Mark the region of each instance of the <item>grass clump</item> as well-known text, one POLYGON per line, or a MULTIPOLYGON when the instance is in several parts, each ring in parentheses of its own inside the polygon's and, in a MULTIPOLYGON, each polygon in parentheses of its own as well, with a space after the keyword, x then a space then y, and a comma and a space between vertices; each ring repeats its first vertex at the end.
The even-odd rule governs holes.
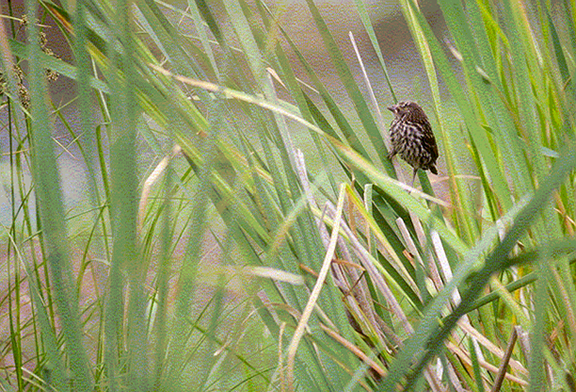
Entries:
MULTIPOLYGON (((445 40, 437 37, 415 1, 399 1, 425 72, 427 97, 417 98, 430 117, 440 148, 442 169, 438 178, 419 173, 418 190, 406 185, 403 163, 387 160, 387 117, 379 109, 400 98, 362 0, 348 7, 360 17, 386 81, 388 103, 378 102, 368 73, 357 79, 352 69, 369 55, 356 50, 357 58, 346 58, 341 48, 352 43, 338 41, 315 2, 305 1, 335 77, 336 96, 285 27, 288 14, 259 0, 191 1, 182 6, 152 0, 80 1, 71 4, 27 0, 27 40, 20 37, 16 24, 4 23, 0 35, 6 139, 10 214, 3 234, 2 323, 6 325, 1 358, 4 390, 397 390, 574 390, 576 326, 574 178, 574 11, 570 4, 463 2, 438 1, 447 28, 445 40), (54 57, 42 36, 46 21, 53 21, 70 45, 74 61, 54 57), (51 101, 47 82, 56 73, 76 84, 75 94, 65 105, 51 101), (66 196, 66 162, 78 161, 86 197, 71 202, 66 196), (67 132, 68 145, 55 136, 56 123, 67 132)), ((9 6, 7 21, 16 21, 9 6)))

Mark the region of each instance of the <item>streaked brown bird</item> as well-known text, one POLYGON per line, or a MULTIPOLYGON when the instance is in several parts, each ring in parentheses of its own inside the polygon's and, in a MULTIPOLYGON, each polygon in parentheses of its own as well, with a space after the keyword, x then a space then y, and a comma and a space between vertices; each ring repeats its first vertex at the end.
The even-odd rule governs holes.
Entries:
POLYGON ((394 119, 391 124, 390 129, 390 134, 391 150, 388 155, 389 160, 397 154, 413 167, 413 172, 412 185, 418 169, 428 170, 437 175, 436 161, 439 156, 436 141, 431 126, 427 117, 422 108, 415 102, 407 101, 403 101, 387 108, 394 113, 394 119))

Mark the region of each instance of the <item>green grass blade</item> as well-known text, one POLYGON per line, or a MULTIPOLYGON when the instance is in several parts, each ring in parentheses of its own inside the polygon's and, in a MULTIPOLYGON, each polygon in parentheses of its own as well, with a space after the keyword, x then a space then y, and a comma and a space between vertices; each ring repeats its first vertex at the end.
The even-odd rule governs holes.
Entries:
MULTIPOLYGON (((51 136, 51 124, 45 102, 47 91, 44 77, 45 65, 42 61, 30 62, 31 126, 33 133, 33 144, 35 151, 33 163, 33 172, 36 183, 41 229, 48 253, 48 260, 55 289, 55 296, 66 342, 66 351, 71 364, 71 368, 77 390, 82 391, 88 391, 92 389, 92 378, 88 364, 88 357, 82 342, 82 331, 78 306, 78 299, 74 293, 71 263, 64 220, 65 215, 57 163, 51 136)), ((32 58, 39 58, 41 52, 39 40, 39 31, 36 23, 36 1, 30 0, 26 3, 31 21, 29 28, 32 58)))

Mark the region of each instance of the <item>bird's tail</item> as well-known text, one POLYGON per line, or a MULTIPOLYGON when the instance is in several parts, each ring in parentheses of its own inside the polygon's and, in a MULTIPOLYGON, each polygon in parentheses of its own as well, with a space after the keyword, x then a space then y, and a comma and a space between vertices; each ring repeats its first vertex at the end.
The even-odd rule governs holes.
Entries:
POLYGON ((438 175, 438 172, 436 167, 434 164, 430 166, 429 169, 433 174, 438 175))

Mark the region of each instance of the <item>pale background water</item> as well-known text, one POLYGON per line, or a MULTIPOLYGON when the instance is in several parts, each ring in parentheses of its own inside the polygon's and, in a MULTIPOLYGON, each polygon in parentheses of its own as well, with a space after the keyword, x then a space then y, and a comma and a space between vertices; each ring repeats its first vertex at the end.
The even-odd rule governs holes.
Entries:
MULTIPOLYGON (((366 4, 386 61, 390 77, 399 98, 420 101, 426 110, 426 100, 429 95, 425 73, 398 5, 393 1, 382 1, 368 0, 366 4)), ((360 86, 364 87, 359 66, 348 36, 349 31, 354 34, 381 109, 393 102, 377 59, 355 9, 354 1, 321 0, 316 2, 356 78, 360 86)), ((271 8, 280 10, 278 16, 283 25, 345 112, 353 109, 343 87, 339 82, 307 6, 304 0, 268 1, 271 8)), ((68 210, 72 211, 87 201, 87 184, 86 169, 75 143, 59 120, 55 120, 53 136, 64 148, 55 143, 56 152, 59 156, 59 168, 61 176, 63 193, 68 210)), ((3 108, 0 112, 0 146, 1 150, 0 167, 0 223, 6 225, 11 223, 9 142, 7 111, 3 108)), ((49 85, 54 103, 58 106, 67 104, 75 95, 74 82, 60 75, 58 80, 49 85)), ((72 56, 62 35, 56 27, 44 28, 48 37, 49 47, 64 60, 71 62, 72 56)), ((421 1, 421 6, 438 36, 442 39, 445 27, 435 1, 421 1)), ((156 157, 143 142, 139 144, 139 160, 143 175, 162 157, 156 157)), ((61 111, 77 134, 81 133, 77 110, 72 102, 61 111)), ((23 13, 23 0, 16 0, 11 3, 16 17, 23 13)), ((8 14, 7 2, 2 0, 2 14, 8 14)), ((23 174, 28 183, 32 179, 26 167, 23 174)), ((294 55, 295 72, 299 74, 300 65, 294 55)), ((171 1, 174 6, 185 7, 185 2, 171 1)), ((178 17, 165 8, 168 16, 173 20, 178 17)), ((385 122, 392 118, 384 110, 385 122)), ((101 121, 95 112, 95 125, 101 121)), ((187 28, 185 22, 180 28, 185 32, 187 28)), ((53 25, 49 18, 44 24, 53 25)))

